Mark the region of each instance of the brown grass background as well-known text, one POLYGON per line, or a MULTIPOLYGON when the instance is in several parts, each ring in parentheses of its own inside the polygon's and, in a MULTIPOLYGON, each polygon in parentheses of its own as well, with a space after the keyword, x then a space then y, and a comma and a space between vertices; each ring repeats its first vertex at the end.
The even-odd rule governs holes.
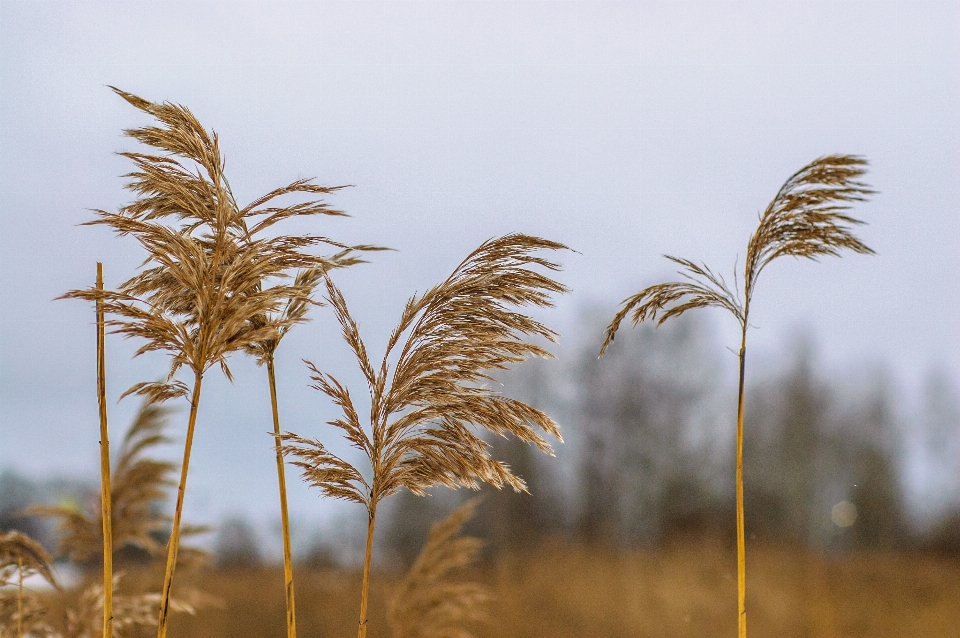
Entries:
MULTIPOLYGON (((491 586, 497 599, 490 608, 490 624, 477 628, 480 636, 509 638, 606 636, 707 638, 732 635, 736 629, 736 567, 734 542, 699 538, 674 541, 657 550, 618 552, 550 541, 535 550, 503 555, 470 575, 491 586)), ((788 638, 874 638, 950 636, 960 624, 960 562, 956 558, 905 552, 859 552, 837 557, 778 545, 748 545, 748 608, 753 635, 788 638)), ((193 583, 221 599, 222 607, 204 609, 195 616, 176 615, 171 622, 171 635, 213 638, 281 638, 285 635, 282 567, 206 571, 194 576, 193 583)), ((361 575, 358 571, 299 567, 297 573, 299 634, 319 638, 351 635, 355 631, 361 575)), ((385 598, 397 576, 379 572, 372 579, 369 637, 386 637, 385 598)), ((130 573, 124 581, 132 585, 138 575, 130 573)))

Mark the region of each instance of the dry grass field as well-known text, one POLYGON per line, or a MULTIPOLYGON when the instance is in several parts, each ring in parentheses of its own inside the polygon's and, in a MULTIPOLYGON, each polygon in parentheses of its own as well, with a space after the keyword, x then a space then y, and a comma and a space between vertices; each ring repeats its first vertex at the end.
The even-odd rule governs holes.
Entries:
MULTIPOLYGON (((590 636, 649 638, 730 636, 736 629, 736 565, 734 544, 699 540, 672 544, 660 550, 619 553, 553 543, 530 552, 505 557, 471 575, 492 586, 497 600, 490 607, 490 624, 478 628, 478 635, 502 638, 579 638, 590 636)), ((952 636, 960 624, 960 562, 956 558, 902 553, 867 553, 830 557, 782 547, 757 545, 750 548, 748 598, 751 634, 781 638, 904 638, 952 636)), ((205 609, 193 617, 179 614, 171 621, 171 631, 180 636, 281 638, 285 634, 282 567, 204 572, 194 583, 221 599, 222 607, 205 609)), ((297 570, 299 633, 318 638, 351 635, 355 632, 361 572, 301 569, 297 570)), ((386 592, 395 580, 388 574, 377 573, 371 582, 369 635, 373 638, 390 636, 384 615, 386 592)))

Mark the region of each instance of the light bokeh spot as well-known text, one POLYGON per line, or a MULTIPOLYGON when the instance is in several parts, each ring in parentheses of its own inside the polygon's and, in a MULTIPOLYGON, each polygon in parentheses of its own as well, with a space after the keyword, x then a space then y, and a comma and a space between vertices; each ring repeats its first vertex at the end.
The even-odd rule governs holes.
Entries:
POLYGON ((831 519, 836 526, 843 528, 849 527, 854 524, 857 518, 857 508, 851 501, 843 500, 834 505, 831 512, 831 519))

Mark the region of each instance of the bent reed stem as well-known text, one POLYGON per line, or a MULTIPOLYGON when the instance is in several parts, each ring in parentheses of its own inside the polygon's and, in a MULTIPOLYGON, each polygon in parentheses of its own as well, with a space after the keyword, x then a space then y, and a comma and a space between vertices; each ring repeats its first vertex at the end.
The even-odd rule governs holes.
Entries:
POLYGON ((743 440, 744 406, 745 352, 747 323, 745 312, 742 331, 742 339, 739 357, 739 378, 738 401, 737 431, 736 470, 737 543, 738 565, 738 632, 739 638, 746 638, 745 579, 745 536, 743 474, 743 440))
POLYGON ((376 513, 376 503, 374 500, 369 511, 367 535, 363 576, 360 615, 358 634, 358 638, 365 638, 367 627, 367 614, 369 582, 376 513))
POLYGON ((277 470, 279 487, 283 544, 285 589, 287 610, 287 638, 296 638, 295 603, 292 558, 287 499, 280 427, 274 361, 272 353, 267 357, 267 368, 270 390, 276 449, 277 470))
MULTIPOLYGON (((103 543, 103 611, 102 634, 103 638, 113 638, 113 626, 112 603, 113 598, 112 539, 112 494, 110 478, 110 457, 105 385, 105 320, 104 303, 102 297, 96 300, 97 334, 97 382, 100 428, 101 490, 101 508, 103 543)), ((103 293, 103 271, 101 262, 97 262, 97 274, 96 287, 98 292, 103 293)))
POLYGON ((181 474, 171 535, 168 545, 168 553, 165 574, 158 619, 158 638, 166 638, 171 590, 178 555, 180 532, 180 525, 191 450, 199 402, 202 380, 202 372, 195 372, 195 379, 191 403, 191 407, 181 469, 181 474))

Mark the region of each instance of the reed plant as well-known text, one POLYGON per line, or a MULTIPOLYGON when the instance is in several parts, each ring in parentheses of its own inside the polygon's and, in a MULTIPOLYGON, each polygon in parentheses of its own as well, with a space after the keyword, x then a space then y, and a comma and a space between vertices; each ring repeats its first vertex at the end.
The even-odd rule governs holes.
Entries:
MULTIPOLYGON (((285 475, 282 451, 282 445, 275 368, 275 353, 281 341, 293 325, 305 321, 309 305, 318 303, 312 300, 312 292, 328 270, 320 266, 299 270, 294 284, 298 290, 311 292, 290 298, 281 313, 259 315, 251 319, 252 326, 257 330, 270 326, 275 330, 270 336, 248 347, 247 352, 255 357, 258 364, 266 367, 270 394, 280 500, 286 607, 287 638, 296 638, 295 602, 292 553, 290 537, 285 475)), ((360 261, 344 253, 338 256, 333 265, 343 267, 360 261)), ((376 247, 362 247, 367 250, 376 250, 376 247)))
MULTIPOLYGON (((171 519, 162 512, 161 504, 167 499, 177 465, 151 457, 150 452, 158 446, 170 442, 164 433, 170 410, 156 404, 144 403, 123 439, 111 472, 110 506, 113 547, 119 550, 133 551, 149 558, 162 559, 165 551, 157 536, 163 534, 171 519)), ((156 609, 161 597, 160 592, 122 593, 108 599, 107 594, 116 590, 123 574, 112 573, 109 591, 102 582, 85 582, 75 600, 65 605, 62 625, 58 630, 50 620, 50 599, 44 605, 38 596, 21 596, 26 603, 20 615, 29 626, 28 635, 46 638, 95 638, 108 625, 112 636, 127 635, 132 628, 157 626, 156 609), (109 601, 110 609, 109 623, 104 616, 109 601)), ((103 531, 104 507, 100 504, 91 502, 80 506, 74 503, 51 506, 35 505, 26 509, 24 515, 38 515, 54 519, 59 541, 55 553, 86 569, 96 566, 101 559, 105 562, 103 531)), ((54 586, 50 557, 37 542, 21 534, 7 542, 8 553, 0 561, 0 565, 10 565, 13 553, 27 558, 24 571, 38 573, 54 586)), ((171 600, 171 611, 191 613, 216 601, 193 588, 181 590, 181 595, 171 600)), ((199 564, 204 556, 200 550, 184 547, 179 560, 199 564)), ((205 531, 201 528, 184 526, 184 536, 205 531)), ((0 611, 0 626, 4 626, 4 613, 0 611)), ((64 599, 75 598, 64 591, 64 599)))
POLYGON ((783 256, 803 257, 815 260, 822 256, 839 256, 844 249, 863 254, 873 254, 872 250, 853 235, 851 227, 864 223, 845 214, 853 202, 863 201, 875 192, 857 179, 865 173, 867 162, 858 156, 831 155, 816 159, 796 172, 786 181, 760 216, 758 227, 748 242, 741 291, 738 287, 738 274, 734 273, 733 287, 729 287, 723 276, 715 273, 704 264, 667 255, 666 257, 681 267, 680 273, 686 281, 657 284, 627 298, 607 328, 600 356, 609 348, 623 319, 630 313, 634 326, 647 319, 656 321, 658 325, 693 308, 718 307, 727 310, 736 318, 741 328, 736 445, 736 488, 738 576, 738 630, 740 638, 746 638, 745 573, 745 542, 743 488, 743 454, 744 381, 747 333, 750 305, 760 272, 772 261, 783 256))
MULTIPOLYGON (((355 263, 354 251, 370 247, 349 247, 319 235, 263 236, 276 224, 288 218, 321 215, 344 215, 315 198, 286 206, 272 205, 276 198, 290 194, 316 196, 336 191, 304 179, 274 190, 241 208, 237 203, 226 178, 217 135, 206 131, 187 108, 169 103, 156 104, 114 88, 128 103, 155 118, 161 125, 130 129, 125 134, 156 150, 157 154, 122 152, 136 167, 126 186, 138 199, 116 212, 94 210, 98 218, 86 224, 106 225, 119 235, 133 235, 147 252, 147 268, 114 291, 82 290, 69 292, 66 296, 101 301, 115 332, 147 341, 135 354, 153 351, 168 352, 172 361, 166 381, 137 384, 127 391, 158 401, 189 396, 190 412, 159 613, 158 638, 166 637, 170 596, 178 556, 181 516, 203 377, 216 364, 228 378, 232 378, 226 359, 230 353, 257 348, 303 318, 280 313, 284 307, 300 301, 307 303, 313 288, 300 280, 289 282, 291 271, 318 269, 325 271, 355 263), (333 246, 339 251, 330 258, 312 254, 306 249, 320 245, 333 246), (192 387, 175 377, 182 366, 194 373, 192 387)), ((292 634, 292 601, 288 633, 292 634)))
POLYGON ((47 632, 51 630, 45 619, 46 614, 36 595, 24 589, 24 580, 32 575, 38 574, 52 586, 59 587, 51 569, 52 560, 41 544, 23 533, 15 531, 0 532, 0 638, 22 638, 35 632, 47 632))
POLYGON ((387 604, 387 618, 393 638, 476 638, 467 627, 488 620, 485 605, 493 598, 489 587, 477 582, 454 578, 454 574, 468 567, 474 563, 483 544, 479 538, 459 535, 463 527, 474 515, 479 498, 473 498, 462 504, 441 521, 431 526, 427 540, 415 561, 401 581, 396 586, 387 604))
POLYGON ((369 579, 377 509, 380 501, 404 488, 421 497, 432 486, 479 488, 479 482, 525 491, 525 483, 504 464, 491 458, 488 443, 472 431, 470 426, 503 436, 510 434, 552 455, 551 447, 538 431, 560 438, 559 428, 548 415, 520 401, 500 395, 483 384, 494 379, 489 375, 532 356, 551 356, 546 349, 529 341, 534 336, 553 342, 557 335, 543 324, 509 306, 551 306, 550 294, 566 292, 565 287, 531 266, 555 272, 560 266, 532 253, 536 251, 564 249, 563 245, 528 235, 512 234, 487 241, 470 254, 443 283, 409 299, 390 338, 378 369, 374 367, 344 297, 328 276, 325 280, 328 302, 335 312, 345 338, 365 379, 370 399, 368 426, 363 425, 348 388, 307 361, 316 389, 327 395, 343 412, 328 424, 339 429, 350 445, 362 451, 370 465, 369 480, 357 467, 330 451, 323 442, 287 432, 283 437, 283 453, 294 458, 304 480, 324 495, 364 505, 368 515, 358 636, 366 636, 369 579))

